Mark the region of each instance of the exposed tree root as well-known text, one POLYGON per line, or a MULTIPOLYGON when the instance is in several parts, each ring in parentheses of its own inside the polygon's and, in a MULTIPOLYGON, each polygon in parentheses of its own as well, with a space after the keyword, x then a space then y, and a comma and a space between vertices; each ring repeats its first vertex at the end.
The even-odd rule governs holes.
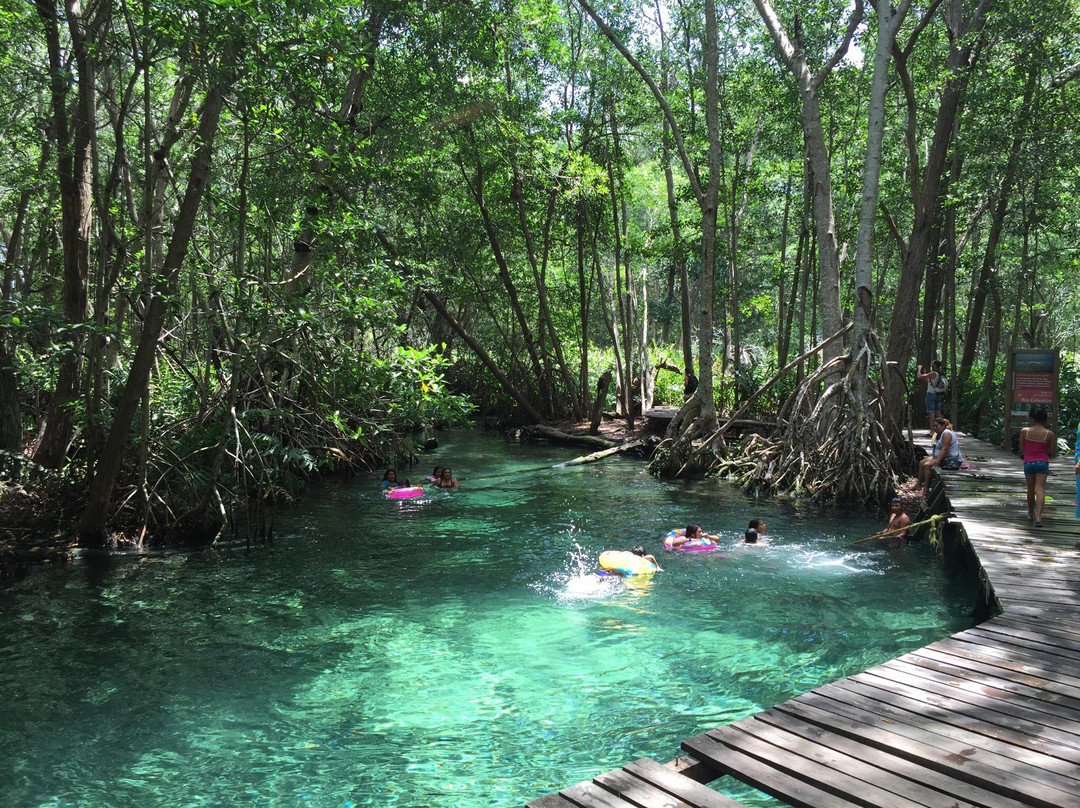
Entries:
POLYGON ((871 355, 883 355, 875 336, 871 334, 856 356, 847 355, 833 359, 808 378, 791 395, 781 411, 775 436, 750 435, 733 448, 729 457, 715 461, 713 468, 754 492, 791 492, 808 495, 819 501, 884 502, 900 487, 899 460, 884 424, 881 387, 871 391, 866 368, 871 355), (814 394, 824 384, 825 390, 815 401, 814 394))
POLYGON ((679 410, 668 427, 665 437, 658 446, 649 465, 650 472, 661 477, 677 477, 685 475, 702 475, 715 466, 716 462, 727 452, 722 433, 715 431, 715 416, 710 420, 702 417, 703 403, 695 394, 679 410), (711 437, 703 441, 711 433, 711 437))

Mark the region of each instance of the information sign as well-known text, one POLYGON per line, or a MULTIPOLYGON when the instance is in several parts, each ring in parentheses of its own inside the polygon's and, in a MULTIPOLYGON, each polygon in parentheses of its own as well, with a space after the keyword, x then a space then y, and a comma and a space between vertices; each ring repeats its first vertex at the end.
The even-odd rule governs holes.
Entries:
POLYGON ((1057 430, 1057 410, 1059 357, 1056 349, 1013 349, 1010 354, 1009 372, 1007 376, 1006 427, 1007 446, 1011 446, 1014 431, 1018 434, 1020 427, 1027 425, 1027 416, 1033 406, 1038 405, 1046 409, 1049 416, 1049 428, 1057 430), (1014 430, 1013 421, 1021 422, 1014 430))

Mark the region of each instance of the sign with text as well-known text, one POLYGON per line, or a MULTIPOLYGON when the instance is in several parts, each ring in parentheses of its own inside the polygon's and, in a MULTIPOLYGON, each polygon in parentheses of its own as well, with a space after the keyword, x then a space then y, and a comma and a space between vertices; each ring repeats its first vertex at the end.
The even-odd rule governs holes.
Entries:
POLYGON ((1007 447, 1012 445, 1014 431, 1012 422, 1022 420, 1026 426, 1028 414, 1036 404, 1048 410, 1050 429, 1057 429, 1057 412, 1059 357, 1057 350, 1049 349, 1015 349, 1010 352, 1010 360, 1007 377, 1006 430, 1007 447))
POLYGON ((1055 399, 1057 351, 1015 351, 1013 355, 1012 370, 1012 415, 1026 416, 1034 404, 1043 405, 1048 411, 1052 409, 1055 399))

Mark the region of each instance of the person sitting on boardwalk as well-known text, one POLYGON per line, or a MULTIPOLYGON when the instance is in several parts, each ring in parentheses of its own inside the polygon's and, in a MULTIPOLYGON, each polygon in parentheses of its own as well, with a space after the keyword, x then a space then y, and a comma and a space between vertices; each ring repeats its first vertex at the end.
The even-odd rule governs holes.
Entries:
POLYGON ((440 488, 447 489, 455 489, 460 488, 458 481, 453 477, 451 467, 445 467, 441 469, 439 478, 435 481, 435 485, 440 488))
POLYGON ((937 466, 944 470, 955 470, 960 468, 963 462, 963 457, 959 445, 959 439, 946 418, 940 417, 935 419, 932 426, 936 436, 932 446, 931 454, 919 462, 918 481, 921 486, 920 496, 924 497, 928 496, 932 473, 932 469, 937 466))
POLYGON ((693 540, 698 540, 707 539, 715 542, 719 542, 719 536, 711 534, 704 533, 702 527, 698 524, 689 524, 686 528, 684 533, 680 535, 676 531, 674 536, 670 540, 670 548, 675 549, 693 540))
POLYGON ((1019 450, 1024 462, 1024 471, 1027 490, 1028 521, 1033 521, 1036 527, 1041 527, 1046 496, 1045 491, 1047 477, 1049 473, 1049 459, 1055 455, 1057 450, 1055 433, 1046 428, 1047 414, 1045 408, 1036 405, 1029 413, 1031 424, 1021 430, 1019 438, 1019 450))

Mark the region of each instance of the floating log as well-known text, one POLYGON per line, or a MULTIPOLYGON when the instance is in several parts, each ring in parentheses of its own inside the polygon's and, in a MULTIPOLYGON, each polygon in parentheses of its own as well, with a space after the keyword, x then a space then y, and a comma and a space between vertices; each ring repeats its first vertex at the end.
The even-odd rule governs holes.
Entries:
POLYGON ((554 468, 567 467, 582 465, 597 461, 610 456, 640 447, 644 444, 644 440, 637 440, 628 443, 622 444, 584 456, 576 458, 554 466, 554 468))

